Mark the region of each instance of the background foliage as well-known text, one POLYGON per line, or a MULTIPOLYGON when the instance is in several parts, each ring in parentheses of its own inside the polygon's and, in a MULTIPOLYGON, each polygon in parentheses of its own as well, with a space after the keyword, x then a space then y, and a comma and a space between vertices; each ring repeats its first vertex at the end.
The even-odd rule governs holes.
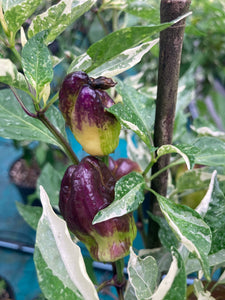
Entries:
MULTIPOLYGON (((180 20, 175 20, 169 23, 159 24, 159 1, 153 0, 138 1, 132 0, 118 0, 44 1, 32 0, 6 1, 2 0, 1 4, 4 14, 0 14, 1 23, 0 54, 0 136, 16 140, 40 141, 53 145, 68 154, 65 144, 68 140, 64 121, 57 107, 58 89, 66 73, 78 70, 86 71, 90 76, 116 76, 117 86, 111 93, 118 103, 108 110, 115 115, 123 126, 121 138, 126 140, 128 156, 138 162, 144 172, 143 176, 137 173, 132 173, 120 179, 117 183, 115 191, 115 201, 95 217, 95 223, 117 216, 136 211, 143 224, 142 236, 144 242, 148 237, 145 228, 150 215, 160 226, 159 237, 162 245, 161 249, 131 249, 127 270, 128 274, 128 284, 124 295, 125 299, 186 299, 194 288, 197 296, 211 297, 197 279, 192 287, 187 287, 186 281, 187 275, 198 272, 201 279, 202 271, 207 281, 211 279, 216 268, 221 267, 221 274, 225 263, 225 240, 224 236, 225 194, 225 136, 224 132, 225 94, 225 50, 224 45, 225 5, 222 1, 192 1, 191 6, 192 15, 187 17, 180 76, 173 140, 173 145, 164 145, 154 154, 155 149, 153 143, 158 60, 158 39, 160 31, 167 28, 180 20), (172 152, 167 199, 157 194, 149 188, 149 183, 152 178, 150 170, 159 157, 172 152), (163 215, 155 216, 146 210, 143 191, 155 193, 163 215), (44 119, 38 119, 36 111, 40 113, 47 111, 46 116, 59 134, 55 135, 44 119), (21 104, 25 106, 27 113, 20 108, 21 104)), ((40 190, 43 211, 38 207, 18 204, 18 209, 28 223, 37 230, 37 237, 34 258, 41 287, 46 299, 71 299, 74 295, 78 299, 98 299, 98 294, 86 271, 82 255, 77 244, 73 241, 64 223, 51 208, 58 210, 59 183, 66 166, 56 169, 47 162, 37 183, 37 194, 40 190)), ((223 273, 219 282, 225 282, 223 273)))

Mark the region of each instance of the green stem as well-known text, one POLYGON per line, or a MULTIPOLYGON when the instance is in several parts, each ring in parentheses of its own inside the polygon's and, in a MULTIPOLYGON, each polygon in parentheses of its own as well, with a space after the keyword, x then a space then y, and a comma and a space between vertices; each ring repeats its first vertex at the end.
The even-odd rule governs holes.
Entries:
POLYGON ((108 280, 101 283, 97 288, 97 292, 99 292, 103 289, 108 286, 110 286, 114 285, 114 279, 110 279, 112 280, 108 280))
POLYGON ((145 177, 152 167, 156 161, 157 160, 152 158, 150 162, 145 169, 142 174, 144 177, 145 177))
POLYGON ((22 66, 22 60, 20 55, 16 49, 14 45, 13 44, 10 48, 14 55, 17 59, 22 66))
POLYGON ((100 158, 103 162, 104 162, 106 166, 109 166, 109 156, 107 155, 100 158))
POLYGON ((59 93, 57 92, 51 99, 43 109, 42 112, 46 112, 51 105, 55 103, 58 99, 59 97, 59 93))
POLYGON ((123 273, 124 267, 124 259, 119 259, 119 260, 115 262, 116 271, 117 275, 117 281, 120 285, 123 282, 124 278, 124 271, 123 273))
POLYGON ((113 11, 112 22, 113 27, 113 31, 116 31, 118 28, 118 12, 115 8, 113 11))
POLYGON ((56 138, 61 146, 62 146, 64 151, 73 163, 73 164, 77 165, 79 162, 79 161, 76 155, 73 151, 69 144, 64 137, 57 129, 49 120, 45 115, 45 114, 39 112, 38 114, 38 118, 49 130, 56 138))
POLYGON ((67 141, 64 137, 57 129, 49 120, 45 115, 44 112, 40 111, 38 105, 37 107, 37 103, 35 106, 36 110, 36 113, 33 113, 29 111, 23 103, 19 96, 14 88, 10 86, 10 88, 14 94, 19 104, 26 114, 33 118, 39 119, 49 130, 55 137, 59 143, 62 147, 65 153, 72 162, 76 165, 80 162, 79 161, 76 155, 67 141))
POLYGON ((101 25, 106 35, 109 34, 109 31, 101 15, 99 11, 97 13, 97 17, 99 21, 99 22, 101 25))
POLYGON ((118 299, 120 300, 124 300, 124 293, 123 295, 125 282, 124 269, 124 260, 123 258, 118 260, 113 264, 115 268, 114 267, 115 277, 115 284, 114 284, 116 288, 118 295, 118 299))
POLYGON ((152 180, 156 178, 158 176, 163 172, 174 166, 178 165, 183 163, 183 161, 181 158, 176 161, 169 164, 163 168, 161 169, 157 172, 153 174, 150 178, 150 180, 152 180))

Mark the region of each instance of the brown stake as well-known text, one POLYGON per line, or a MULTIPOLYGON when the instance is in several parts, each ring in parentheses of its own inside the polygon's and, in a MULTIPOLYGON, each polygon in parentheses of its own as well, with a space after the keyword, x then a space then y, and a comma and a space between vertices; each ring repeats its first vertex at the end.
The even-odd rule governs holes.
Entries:
MULTIPOLYGON (((168 28, 160 33, 160 49, 159 58, 158 81, 158 86, 156 104, 156 111, 154 131, 154 146, 159 147, 163 145, 172 143, 173 129, 175 114, 180 66, 182 48, 185 26, 185 19, 182 19, 181 21, 168 28)), ((160 9, 160 17, 161 23, 169 22, 188 12, 191 0, 161 0, 160 9)), ((161 195, 166 197, 168 173, 166 170, 154 179, 151 184, 152 189, 161 195)), ((153 248, 159 246, 158 233, 158 226, 150 220, 149 227, 149 247, 153 248)), ((152 174, 154 174, 170 163, 170 155, 163 155, 152 168, 152 174)), ((151 196, 150 211, 157 215, 161 214, 158 203, 154 195, 151 196)))

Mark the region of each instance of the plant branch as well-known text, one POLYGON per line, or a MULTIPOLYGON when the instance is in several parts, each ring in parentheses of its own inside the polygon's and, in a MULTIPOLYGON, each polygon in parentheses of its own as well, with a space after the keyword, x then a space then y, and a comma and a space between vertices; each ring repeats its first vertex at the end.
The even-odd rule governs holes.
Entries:
POLYGON ((99 292, 103 289, 108 286, 113 286, 114 284, 114 279, 110 279, 110 280, 105 281, 100 284, 97 288, 97 292, 99 292))
POLYGON ((64 137, 57 129, 49 120, 46 116, 46 115, 40 112, 38 112, 38 118, 49 130, 56 138, 59 142, 62 147, 63 147, 64 151, 73 163, 73 164, 77 165, 79 162, 79 160, 69 144, 64 137))
POLYGON ((59 93, 57 92, 48 102, 46 106, 42 109, 42 112, 46 112, 52 104, 53 104, 57 101, 59 97, 59 93))
POLYGON ((113 263, 114 281, 114 285, 116 288, 118 295, 118 299, 120 300, 124 300, 124 296, 123 291, 124 293, 124 288, 126 281, 124 274, 124 259, 122 258, 113 263))
MULTIPOLYGON (((154 130, 154 146, 159 147, 163 145, 172 143, 173 129, 175 114, 179 76, 181 56, 183 41, 185 26, 185 19, 182 19, 181 21, 166 29, 160 32, 160 49, 159 58, 158 81, 158 86, 156 104, 156 110, 154 130)), ((162 23, 171 21, 188 12, 191 0, 161 0, 160 11, 160 18, 162 23)), ((168 171, 166 170, 152 180, 151 185, 152 189, 161 195, 166 196, 167 190, 168 171)), ((158 230, 160 228, 149 219, 149 247, 159 247, 158 230)), ((158 172, 169 164, 170 159, 170 155, 164 155, 157 160, 152 169, 152 175, 158 172)), ((153 194, 151 198, 150 211, 154 214, 161 214, 160 209, 155 196, 153 194)))
POLYGON ((49 130, 56 138, 66 154, 75 165, 76 165, 80 162, 79 161, 76 155, 67 141, 64 137, 57 129, 49 120, 46 116, 41 110, 36 112, 37 113, 33 113, 28 110, 22 101, 14 88, 10 86, 10 88, 17 100, 24 112, 29 116, 33 118, 39 119, 49 130))
POLYGON ((170 168, 177 165, 184 163, 184 160, 181 158, 179 158, 179 159, 167 165, 161 169, 157 172, 154 173, 150 178, 150 180, 153 180, 162 173, 169 169, 170 168))
POLYGON ((20 98, 15 89, 11 86, 9 86, 10 88, 17 100, 24 112, 29 116, 33 118, 38 118, 37 114, 35 113, 30 112, 26 107, 20 98))

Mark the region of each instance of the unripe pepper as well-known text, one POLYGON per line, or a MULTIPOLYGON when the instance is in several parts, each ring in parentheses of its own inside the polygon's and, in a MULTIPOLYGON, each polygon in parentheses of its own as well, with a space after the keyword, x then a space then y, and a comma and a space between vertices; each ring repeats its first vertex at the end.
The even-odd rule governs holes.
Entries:
POLYGON ((134 171, 137 172, 141 173, 142 171, 139 165, 135 162, 127 158, 120 158, 116 160, 112 159, 114 158, 109 157, 109 168, 117 182, 120 178, 134 171))
POLYGON ((62 86, 59 93, 59 107, 65 119, 67 124, 70 128, 78 142, 82 145, 83 149, 88 153, 94 156, 104 156, 114 152, 119 142, 119 136, 121 127, 114 115, 106 111, 105 108, 109 108, 115 104, 114 102, 105 90, 116 85, 110 78, 103 77, 99 77, 95 79, 90 77, 86 73, 79 71, 67 75, 63 82, 62 86))
POLYGON ((100 210, 111 204, 114 199, 114 187, 116 181, 108 167, 101 161, 94 157, 88 156, 83 159, 77 166, 73 165, 68 168, 61 183, 59 206, 62 215, 66 221, 69 229, 85 244, 94 260, 105 262, 113 262, 125 256, 129 253, 129 249, 136 235, 136 227, 132 213, 120 217, 116 217, 103 222, 92 225, 93 218, 100 210))

